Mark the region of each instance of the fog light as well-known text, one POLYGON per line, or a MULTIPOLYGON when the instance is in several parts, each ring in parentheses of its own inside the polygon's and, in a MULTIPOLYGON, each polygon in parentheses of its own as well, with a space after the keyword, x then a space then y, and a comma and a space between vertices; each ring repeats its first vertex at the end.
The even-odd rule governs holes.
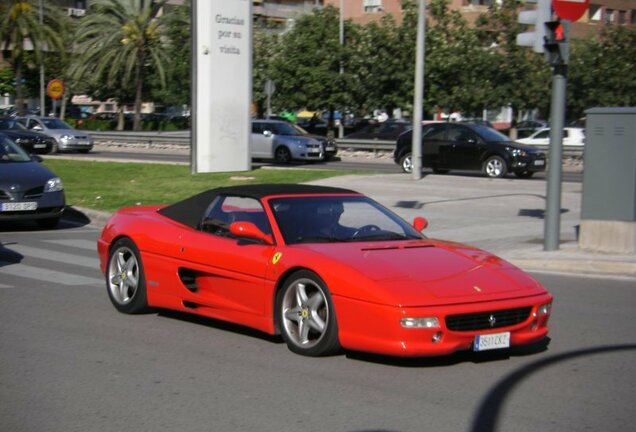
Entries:
POLYGON ((432 338, 432 342, 435 343, 439 343, 441 341, 442 337, 442 332, 436 332, 432 338))
POLYGON ((537 312, 535 313, 535 317, 540 317, 542 316, 549 315, 551 310, 551 303, 547 303, 547 304, 542 305, 537 308, 537 312))
POLYGON ((531 330, 534 331, 536 330, 538 326, 538 322, 535 320, 534 320, 531 325, 531 330))
POLYGON ((401 319, 401 326, 405 328, 439 328, 440 326, 439 321, 437 317, 424 317, 422 318, 405 318, 401 319))

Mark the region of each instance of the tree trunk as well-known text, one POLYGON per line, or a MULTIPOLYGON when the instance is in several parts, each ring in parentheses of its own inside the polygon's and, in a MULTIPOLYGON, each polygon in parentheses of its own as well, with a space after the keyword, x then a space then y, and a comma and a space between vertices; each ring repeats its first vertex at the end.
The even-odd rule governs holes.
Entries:
POLYGON ((22 84, 22 62, 20 58, 17 58, 15 64, 16 93, 15 109, 18 116, 24 116, 24 100, 22 84))
POLYGON ((135 104, 135 109, 133 121, 133 131, 137 131, 141 130, 141 113, 142 93, 143 85, 142 74, 142 70, 144 59, 143 53, 139 53, 138 62, 135 68, 135 81, 136 85, 135 104))

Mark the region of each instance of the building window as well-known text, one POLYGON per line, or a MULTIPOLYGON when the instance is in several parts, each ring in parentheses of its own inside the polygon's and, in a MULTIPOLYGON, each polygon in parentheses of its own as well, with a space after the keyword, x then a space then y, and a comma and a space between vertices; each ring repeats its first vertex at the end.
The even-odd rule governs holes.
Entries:
POLYGON ((615 22, 616 11, 612 9, 606 9, 605 12, 605 22, 607 23, 611 23, 615 22))
POLYGON ((363 3, 364 12, 367 13, 375 13, 383 11, 382 2, 382 0, 364 0, 363 3))
POLYGON ((602 9, 600 5, 594 4, 590 4, 588 14, 589 12, 589 17, 590 21, 601 21, 602 13, 602 9))
POLYGON ((630 23, 632 24, 636 24, 636 9, 632 9, 630 15, 630 23))
POLYGON ((619 11, 618 12, 618 23, 621 24, 625 24, 626 22, 626 11, 621 10, 619 11))

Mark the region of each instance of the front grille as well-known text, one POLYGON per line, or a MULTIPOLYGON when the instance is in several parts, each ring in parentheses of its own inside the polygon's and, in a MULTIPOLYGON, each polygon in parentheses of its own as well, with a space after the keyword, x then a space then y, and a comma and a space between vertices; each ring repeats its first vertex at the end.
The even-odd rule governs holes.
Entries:
POLYGON ((23 199, 31 199, 40 198, 44 192, 44 186, 40 186, 27 190, 24 194, 23 199))
POLYGON ((446 325, 449 330, 458 331, 469 331, 482 330, 512 326, 524 322, 528 317, 532 307, 525 307, 523 308, 485 312, 457 315, 451 315, 446 317, 446 325))

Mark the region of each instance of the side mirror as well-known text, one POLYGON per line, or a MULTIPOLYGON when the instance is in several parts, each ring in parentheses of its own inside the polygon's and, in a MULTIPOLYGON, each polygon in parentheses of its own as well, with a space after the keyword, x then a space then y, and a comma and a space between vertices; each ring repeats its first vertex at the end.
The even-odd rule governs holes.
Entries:
POLYGON ((42 127, 38 125, 34 125, 31 129, 37 131, 42 131, 43 129, 42 127))
POLYGON ((420 232, 427 228, 428 226, 428 220, 422 217, 415 217, 412 224, 415 229, 419 232, 420 232))
POLYGON ((265 130, 264 132, 263 130, 263 135, 268 138, 273 136, 273 133, 271 131, 267 130, 265 130))
POLYGON ((231 234, 237 237, 242 238, 246 238, 250 239, 257 240, 266 244, 270 245, 274 244, 273 243, 272 235, 266 234, 262 231, 254 224, 250 222, 235 222, 230 225, 229 229, 231 234))
POLYGON ((31 156, 31 160, 35 162, 41 163, 43 160, 43 158, 41 156, 37 155, 29 155, 31 156))

